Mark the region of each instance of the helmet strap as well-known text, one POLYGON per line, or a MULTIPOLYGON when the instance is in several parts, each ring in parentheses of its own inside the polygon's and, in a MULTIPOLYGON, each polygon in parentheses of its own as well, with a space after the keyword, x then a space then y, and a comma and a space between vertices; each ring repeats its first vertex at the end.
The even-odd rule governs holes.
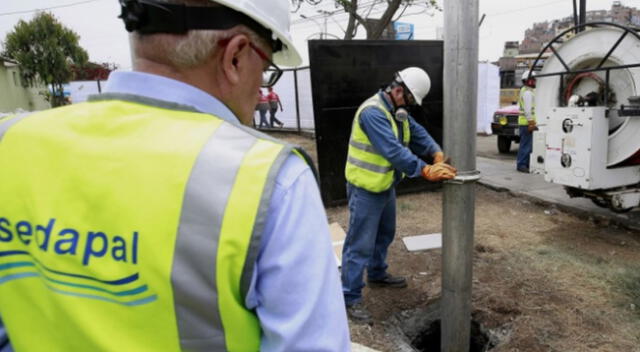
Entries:
MULTIPOLYGON (((389 96, 391 101, 394 108, 394 117, 397 121, 402 122, 406 120, 407 120, 409 114, 407 109, 407 105, 399 105, 396 101, 392 93, 391 94, 392 86, 393 85, 391 85, 387 87, 386 91, 389 96)), ((403 90, 403 98, 405 94, 403 90)), ((404 97, 405 101, 406 103, 406 97, 405 99, 404 97)), ((403 89, 404 91, 404 86, 403 89)))

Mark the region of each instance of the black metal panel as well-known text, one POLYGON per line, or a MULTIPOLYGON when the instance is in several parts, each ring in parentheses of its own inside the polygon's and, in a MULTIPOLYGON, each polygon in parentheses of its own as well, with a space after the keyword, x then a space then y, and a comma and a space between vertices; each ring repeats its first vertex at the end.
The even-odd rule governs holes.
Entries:
MULTIPOLYGON (((411 112, 416 121, 424 126, 439 144, 442 145, 442 107, 443 47, 442 41, 417 41, 311 40, 309 44, 309 51, 314 114, 321 190, 326 205, 343 203, 346 198, 346 183, 344 172, 347 154, 347 147, 353 118, 358 106, 377 91, 381 86, 385 86, 392 81, 394 73, 406 67, 415 66, 423 68, 431 77, 431 89, 421 108, 411 112)), ((438 184, 429 183, 421 179, 405 179, 398 188, 398 193, 437 188, 438 184)))

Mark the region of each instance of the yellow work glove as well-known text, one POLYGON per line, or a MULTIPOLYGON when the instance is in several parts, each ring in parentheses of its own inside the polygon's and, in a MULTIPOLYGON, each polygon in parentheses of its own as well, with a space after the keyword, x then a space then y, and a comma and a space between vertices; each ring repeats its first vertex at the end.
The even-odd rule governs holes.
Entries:
POLYGON ((433 164, 441 163, 444 162, 445 158, 444 153, 442 152, 437 152, 433 154, 433 164))
POLYGON ((443 162, 431 165, 426 165, 422 170, 422 177, 429 181, 435 182, 452 179, 456 176, 457 170, 450 165, 443 162))
POLYGON ((536 122, 533 120, 529 120, 528 123, 528 132, 531 133, 536 130, 538 130, 537 125, 536 127, 536 122))

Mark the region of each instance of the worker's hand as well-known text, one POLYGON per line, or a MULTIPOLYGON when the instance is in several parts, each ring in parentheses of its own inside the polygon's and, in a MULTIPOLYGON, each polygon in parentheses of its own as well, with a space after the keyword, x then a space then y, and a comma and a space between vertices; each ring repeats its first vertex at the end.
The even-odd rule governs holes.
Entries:
POLYGON ((445 158, 444 153, 440 151, 433 154, 433 163, 435 164, 444 162, 445 158))
POLYGON ((422 170, 422 177, 429 181, 435 182, 452 179, 456 176, 457 170, 452 166, 443 162, 435 164, 425 166, 422 170))
POLYGON ((535 121, 533 120, 529 120, 528 123, 528 132, 531 133, 534 131, 538 130, 538 128, 535 121))

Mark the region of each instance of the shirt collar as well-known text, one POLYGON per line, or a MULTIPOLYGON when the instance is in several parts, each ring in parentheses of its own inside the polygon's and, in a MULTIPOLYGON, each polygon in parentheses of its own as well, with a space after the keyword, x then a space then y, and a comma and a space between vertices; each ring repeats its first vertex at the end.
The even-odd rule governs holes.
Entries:
POLYGON ((379 96, 381 101, 382 101, 387 109, 392 113, 395 111, 393 110, 395 110, 391 101, 389 101, 385 95, 383 90, 380 90, 378 93, 379 96))
POLYGON ((165 101, 191 106, 201 112, 211 114, 221 118, 225 121, 238 124, 239 120, 227 106, 218 99, 203 91, 193 86, 176 80, 161 76, 142 72, 122 71, 116 71, 111 73, 103 91, 111 93, 123 93, 132 94, 165 101))

